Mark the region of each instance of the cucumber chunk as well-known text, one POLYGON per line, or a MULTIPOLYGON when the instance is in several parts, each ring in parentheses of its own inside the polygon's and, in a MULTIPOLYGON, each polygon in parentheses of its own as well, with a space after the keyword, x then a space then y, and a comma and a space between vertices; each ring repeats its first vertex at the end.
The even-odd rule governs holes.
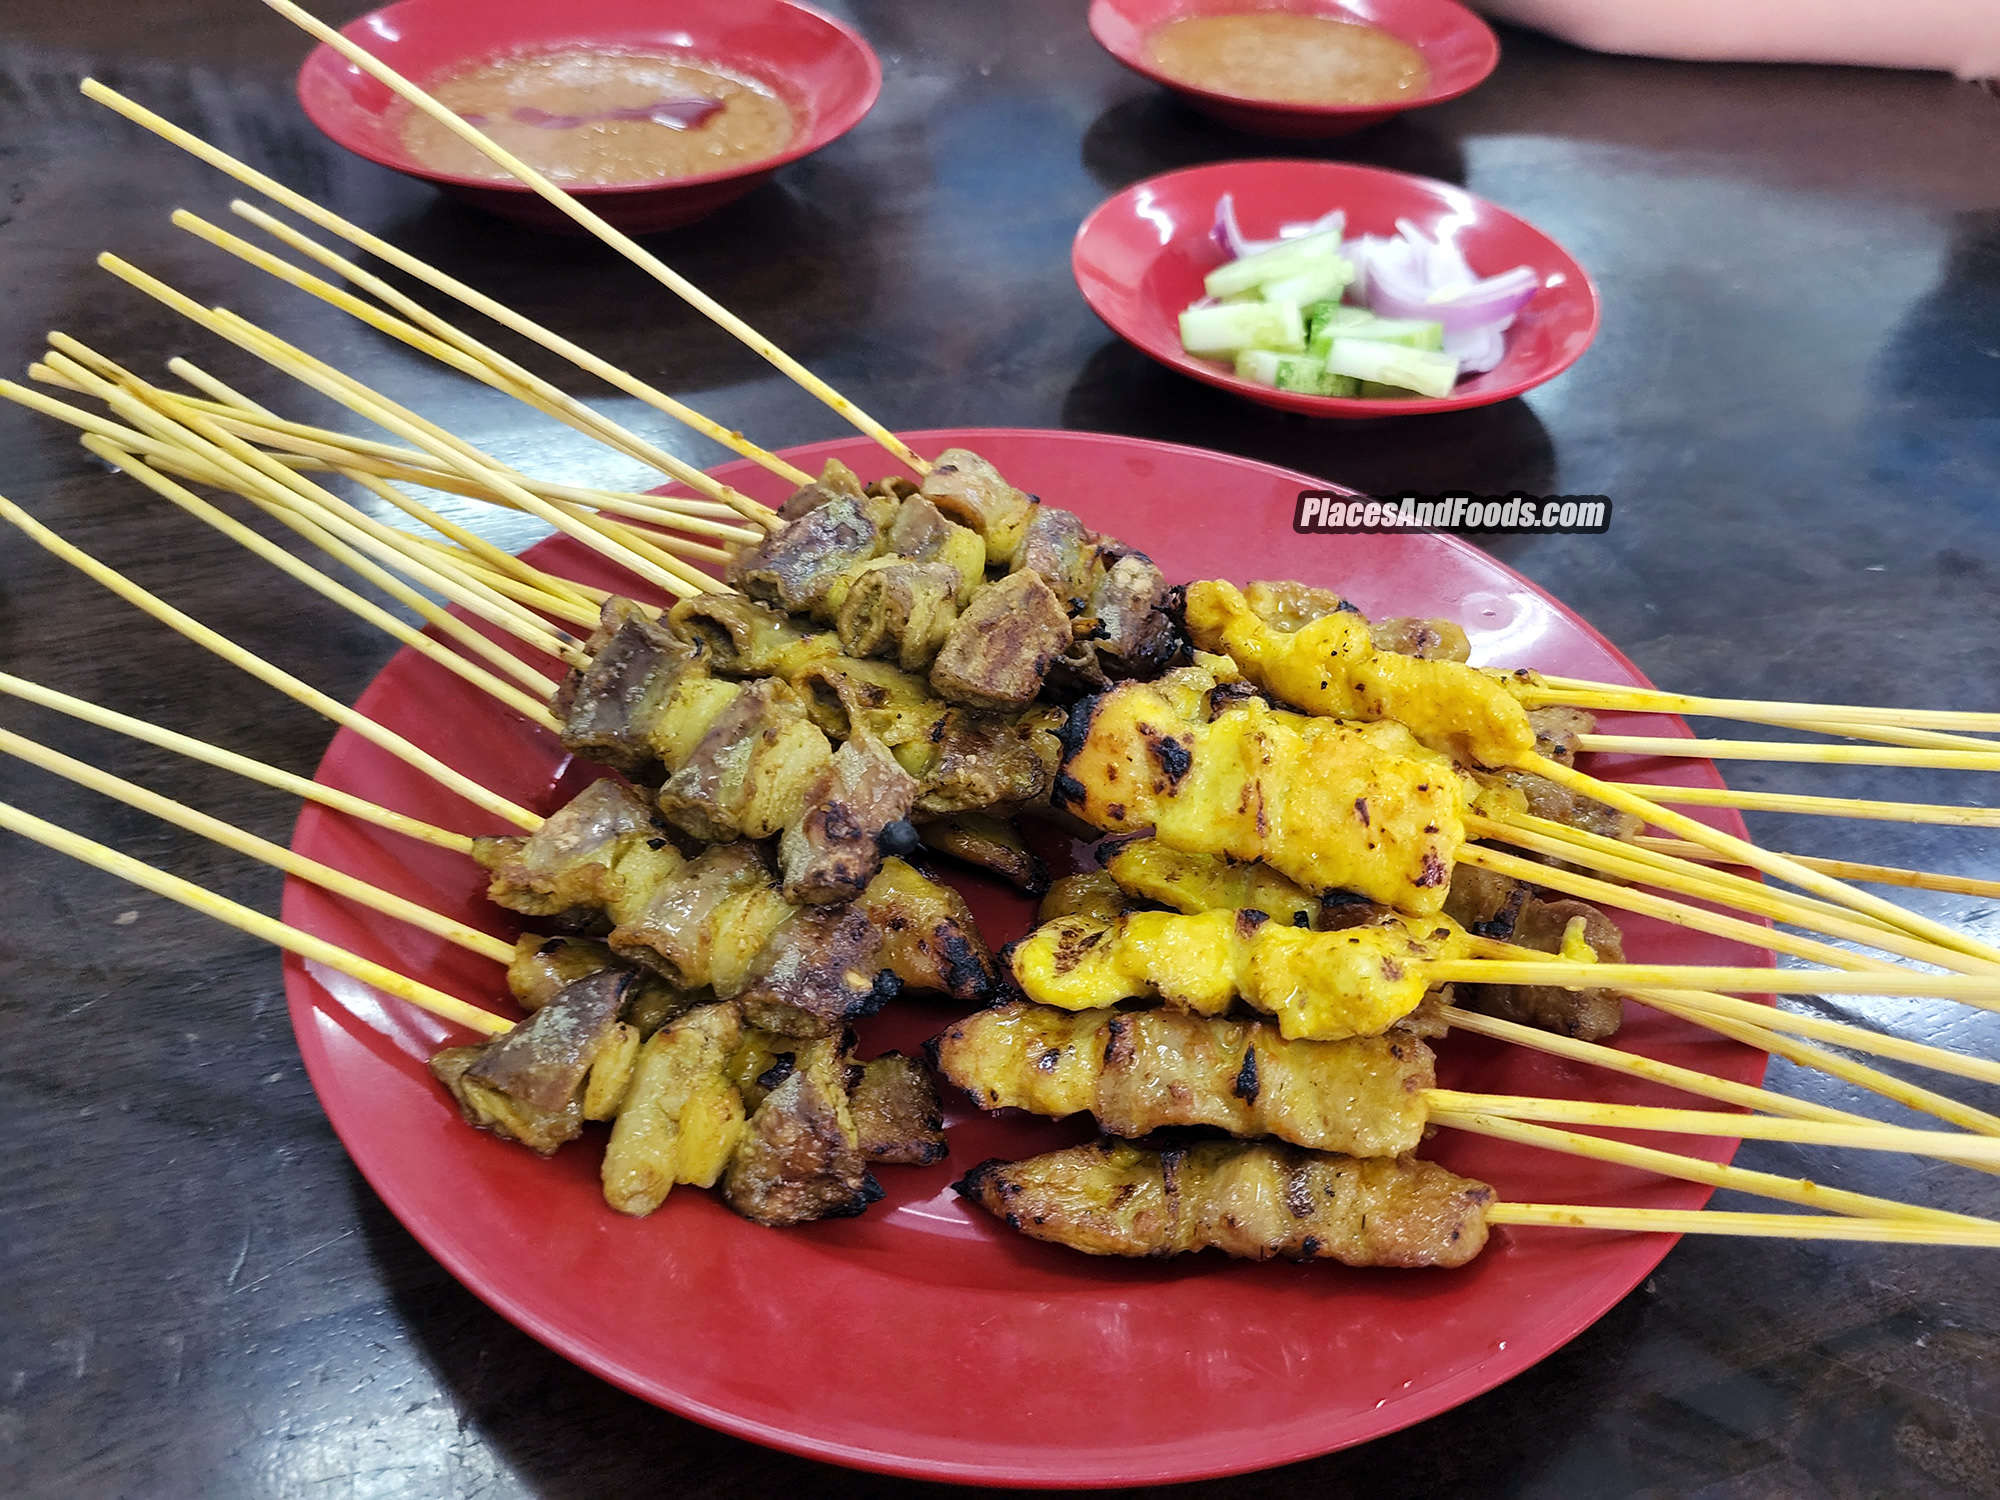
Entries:
POLYGON ((1295 275, 1316 265, 1339 260, 1340 232, 1330 231, 1292 240, 1267 250, 1229 262, 1208 273, 1204 283, 1207 294, 1218 298, 1253 289, 1273 280, 1295 275))
POLYGON ((1399 386, 1433 398, 1448 396, 1457 380, 1459 363, 1455 356, 1339 334, 1332 339, 1325 363, 1330 371, 1359 380, 1399 386))
POLYGON ((1319 396, 1350 396, 1356 393, 1358 383, 1349 378, 1328 372, 1320 361, 1308 357, 1258 349, 1244 351, 1236 356, 1235 372, 1239 378, 1279 390, 1319 396))
POLYGON ((1264 349, 1282 352, 1301 352, 1305 345, 1304 328, 1296 302, 1245 302, 1187 309, 1178 316, 1182 346, 1190 355, 1228 359, 1247 349, 1264 349))

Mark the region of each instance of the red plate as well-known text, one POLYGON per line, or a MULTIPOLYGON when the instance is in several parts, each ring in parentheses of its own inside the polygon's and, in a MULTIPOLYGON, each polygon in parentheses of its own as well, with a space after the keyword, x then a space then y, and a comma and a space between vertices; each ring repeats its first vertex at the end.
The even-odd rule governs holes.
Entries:
POLYGON ((1228 162, 1182 170, 1137 183, 1101 205, 1080 226, 1073 245, 1073 272, 1086 302, 1116 333, 1147 355, 1194 378, 1279 409, 1326 417, 1382 417, 1456 410, 1505 400, 1554 378, 1578 359, 1597 333, 1600 302, 1589 276, 1561 247, 1531 224, 1450 184, 1377 168, 1334 162, 1266 160, 1228 162), (1428 234, 1454 237, 1477 274, 1494 275, 1524 264, 1534 268, 1543 285, 1506 332, 1505 356, 1495 370, 1460 381, 1449 397, 1396 399, 1329 398, 1279 391, 1239 379, 1225 363, 1190 356, 1181 348, 1177 315, 1203 294, 1203 278, 1228 257, 1210 237, 1217 201, 1232 192, 1243 233, 1252 239, 1274 238, 1281 224, 1312 220, 1338 207, 1347 211, 1347 234, 1395 234, 1397 219, 1408 218, 1428 234))
POLYGON ((1291 138, 1323 138, 1348 133, 1409 110, 1455 98, 1480 85, 1493 71, 1500 55, 1497 37, 1481 18, 1453 0, 1230 0, 1094 0, 1087 15, 1092 36, 1121 63, 1172 90, 1224 124, 1247 131, 1291 138), (1198 88, 1162 74, 1153 62, 1149 45, 1153 35, 1167 24, 1190 16, 1239 13, 1247 11, 1296 13, 1365 24, 1388 32, 1421 52, 1431 76, 1425 92, 1387 105, 1319 105, 1276 102, 1198 88))
MULTIPOLYGON (((882 82, 879 60, 857 31, 795 0, 680 0, 666 7, 653 0, 517 0, 401 0, 350 22, 342 32, 416 83, 425 86, 464 65, 526 51, 578 46, 686 53, 759 80, 778 93, 797 121, 797 135, 784 151, 765 159, 692 176, 623 185, 575 186, 568 189, 609 221, 628 232, 647 233, 691 222, 752 190, 783 165, 819 149, 852 128, 874 104, 882 82)), ((524 185, 438 171, 412 158, 399 133, 408 106, 382 84, 322 43, 309 55, 298 76, 299 100, 313 123, 337 143, 356 154, 427 182, 488 212, 542 229, 578 234, 576 225, 524 185)))
MULTIPOLYGON (((1046 1486, 1140 1485, 1263 1468, 1357 1443, 1431 1416, 1520 1372, 1590 1325, 1636 1284, 1672 1246, 1663 1236, 1500 1228, 1481 1258, 1460 1271, 1403 1272, 1232 1262, 1210 1255, 1155 1264, 1097 1260, 1023 1239, 953 1196, 949 1183, 986 1156, 1030 1154, 1083 1137, 1079 1125, 984 1117, 954 1100, 947 1164, 880 1171, 887 1198, 858 1219, 772 1232, 735 1217, 712 1194, 681 1188, 648 1220, 620 1218, 598 1196, 599 1143, 575 1143, 550 1161, 466 1127, 423 1067, 430 1050, 465 1037, 414 1009, 287 958, 291 1012, 310 1077, 341 1140, 390 1209, 457 1278, 532 1336, 632 1393, 742 1437, 837 1463, 953 1481, 1046 1486)), ((1446 614, 1466 624, 1484 660, 1620 682, 1643 681, 1609 643, 1531 584, 1459 540, 1441 537, 1297 538, 1287 521, 1305 476, 1237 458, 1129 438, 997 429, 911 434, 920 451, 967 443, 1023 485, 1146 548, 1171 576, 1292 577, 1338 587, 1369 612, 1446 614)), ((509 797, 547 811, 590 776, 535 732, 423 658, 402 652, 369 687, 359 707, 509 797)), ((296 826, 295 848, 495 932, 512 933, 471 862, 307 807, 296 826)), ((1442 1131, 1426 1152, 1517 1200, 1699 1208, 1704 1189, 1442 1131)), ((285 919, 455 994, 496 1005, 505 988, 498 967, 292 881, 285 890, 285 919)), ((1678 1095, 1457 1035, 1441 1048, 1451 1087, 1685 1104, 1678 1095)), ((493 821, 344 730, 330 748, 319 777, 452 828, 496 832, 493 821)), ((1763 1055, 1635 1009, 1621 1045, 1745 1082, 1761 1078, 1763 1055)), ((1636 959, 1754 964, 1759 953, 1634 919, 1627 942, 1636 959)), ((979 878, 955 876, 995 947, 1026 929, 1030 903, 979 878)), ((953 1019, 946 1006, 907 1000, 869 1024, 864 1045, 912 1047, 953 1019)), ((804 468, 836 455, 866 474, 887 468, 880 450, 859 437, 791 451, 804 468)), ((620 580, 565 542, 534 555, 606 586, 620 580)), ((764 472, 738 463, 717 472, 748 491, 779 499, 764 472)), ((1705 762, 1652 767, 1701 786, 1720 784, 1705 762)), ((1726 1160, 1734 1143, 1680 1139, 1670 1147, 1726 1160)), ((1642 733, 1686 733, 1676 720, 1632 715, 1642 733)))

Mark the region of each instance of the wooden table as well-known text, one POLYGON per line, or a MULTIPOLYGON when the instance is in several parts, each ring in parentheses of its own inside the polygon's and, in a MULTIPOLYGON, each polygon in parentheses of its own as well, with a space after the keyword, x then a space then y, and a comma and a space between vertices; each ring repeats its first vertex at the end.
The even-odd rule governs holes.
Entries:
MULTIPOLYGON (((1511 32, 1498 75, 1468 98, 1313 153, 1457 180, 1548 229, 1600 279, 1605 329, 1577 369, 1522 401, 1414 422, 1323 423, 1266 412, 1153 367, 1109 336, 1074 293, 1068 238, 1092 205, 1135 179, 1180 165, 1289 148, 1218 132, 1091 46, 1076 0, 969 5, 870 0, 849 7, 888 71, 880 106, 852 135, 705 224, 661 238, 662 254, 894 426, 1054 425, 1164 437, 1276 461, 1359 487, 1607 493, 1617 506, 1610 536, 1499 541, 1492 549, 1585 614, 1657 680, 1736 695, 2000 707, 2000 100, 1940 77, 1843 70, 1681 65, 1592 56, 1511 32)), ((850 1474, 755 1448, 642 1405, 541 1349, 445 1276, 358 1179, 303 1078, 269 949, 11 838, 0 873, 0 1492, 25 1496, 915 1494, 929 1487, 850 1474)), ((59 327, 150 373, 181 350, 296 413, 320 410, 92 269, 103 247, 284 330, 530 471, 625 483, 637 472, 412 359, 168 226, 176 205, 224 215, 224 181, 76 96, 86 70, 774 446, 835 435, 838 420, 597 246, 501 230, 327 144, 300 116, 289 83, 303 40, 249 0, 68 1, 0 9, 0 365, 16 374, 59 327)), ((1688 1240, 1636 1292, 1559 1355, 1465 1408, 1350 1453, 1210 1487, 1215 1494, 1844 1496, 2000 1494, 2000 1277, 1972 1252, 1688 1240)), ((385 661, 387 643, 87 459, 63 428, 0 408, 0 490, 87 548, 350 700, 385 661)), ((0 538, 0 664, 308 773, 328 727, 136 615, 11 534, 0 538)), ((8 761, 0 796, 274 911, 276 875, 8 761)), ((283 840, 296 808, 279 795, 9 703, 0 719, 283 840)), ((1994 836, 1896 825, 1751 821, 1767 845, 1991 875, 1994 836)), ((1990 802, 1969 776, 1740 766, 1733 784, 1990 802)), ((1843 1183, 1994 1213, 1992 1178, 1882 1159, 1838 1164, 1843 1183)), ((2000 1057, 2000 1025, 1941 1005, 1854 1006, 1910 1032, 2000 1057)), ((1818 1152, 1751 1145, 1741 1161, 1805 1176, 1833 1167, 1818 1152)), ((1923 908, 2000 938, 1994 902, 1936 897, 1923 908)), ((704 464, 716 455, 615 398, 609 407, 704 464)), ((1778 1066, 1777 1086, 1837 1100, 1840 1091, 1778 1066)))

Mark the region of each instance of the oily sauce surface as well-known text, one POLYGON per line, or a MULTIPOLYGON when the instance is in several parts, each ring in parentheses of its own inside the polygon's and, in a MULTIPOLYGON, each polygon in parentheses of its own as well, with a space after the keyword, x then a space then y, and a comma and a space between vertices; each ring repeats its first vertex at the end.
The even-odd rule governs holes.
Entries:
MULTIPOLYGON (((767 86, 749 77, 681 55, 579 48, 521 54, 471 65, 428 84, 435 98, 557 183, 588 185, 636 184, 702 174, 776 155, 792 141, 797 126, 789 109, 767 86)), ((402 141, 414 158, 437 171, 510 181, 511 176, 428 115, 411 109, 401 128, 402 141)))
POLYGON ((1350 105, 1389 103, 1421 93, 1429 83, 1429 69, 1418 49, 1379 28, 1322 17, 1277 13, 1199 15, 1170 22, 1151 38, 1150 49, 1155 66, 1174 80, 1209 91, 1283 103, 1350 105))

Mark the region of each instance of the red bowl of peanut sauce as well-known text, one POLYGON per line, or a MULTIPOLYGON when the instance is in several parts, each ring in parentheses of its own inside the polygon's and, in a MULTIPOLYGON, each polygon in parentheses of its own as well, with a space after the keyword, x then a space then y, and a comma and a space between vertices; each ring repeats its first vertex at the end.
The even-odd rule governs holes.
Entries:
POLYGON ((1087 17, 1093 37, 1121 63, 1172 90, 1225 125, 1262 135, 1317 139, 1347 133, 1403 112, 1457 97, 1480 84, 1496 67, 1500 48, 1491 27, 1457 0, 1093 0, 1087 17))
MULTIPOLYGON (((621 229, 640 234, 691 222, 752 190, 784 165, 817 150, 852 128, 874 104, 882 82, 879 59, 856 31, 795 0, 570 0, 401 0, 349 23, 344 33, 621 229)), ((358 155, 427 182, 475 207, 539 229, 578 233, 573 222, 453 133, 323 44, 308 57, 298 77, 298 95, 309 118, 334 141, 358 155)))

